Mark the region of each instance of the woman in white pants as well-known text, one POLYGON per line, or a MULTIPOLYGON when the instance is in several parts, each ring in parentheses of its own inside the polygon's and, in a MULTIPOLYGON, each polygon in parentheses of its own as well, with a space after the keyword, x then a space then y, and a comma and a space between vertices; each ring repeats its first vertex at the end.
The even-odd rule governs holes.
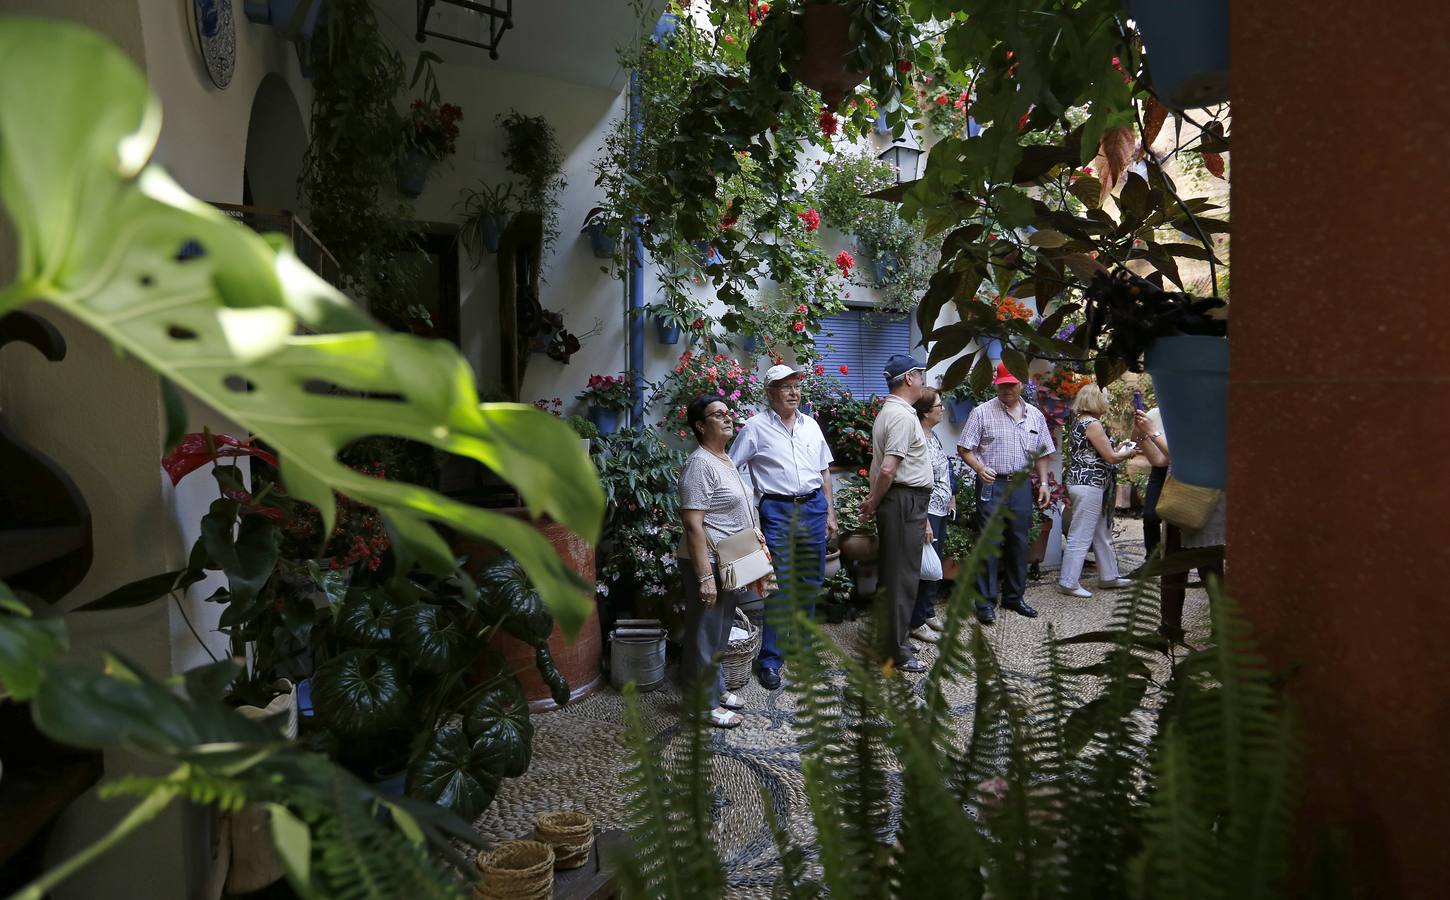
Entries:
POLYGON ((1115 449, 1099 417, 1107 412, 1107 398, 1096 385, 1085 385, 1076 395, 1073 405, 1073 422, 1069 435, 1067 487, 1072 507, 1072 516, 1059 576, 1058 590, 1064 594, 1086 598, 1093 595, 1078 583, 1089 546, 1094 550, 1101 588, 1127 587, 1132 582, 1120 577, 1112 544, 1110 525, 1104 513, 1105 494, 1117 464, 1132 457, 1136 451, 1131 443, 1115 449))

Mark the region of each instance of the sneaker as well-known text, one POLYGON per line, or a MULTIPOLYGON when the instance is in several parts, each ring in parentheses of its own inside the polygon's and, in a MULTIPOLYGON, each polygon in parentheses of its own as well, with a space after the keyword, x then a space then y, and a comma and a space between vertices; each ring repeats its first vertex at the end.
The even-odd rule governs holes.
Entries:
POLYGON ((1115 589, 1131 587, 1133 583, 1131 579, 1124 577, 1119 577, 1111 580, 1099 580, 1098 587, 1105 589, 1115 589))
POLYGON ((940 641, 940 634, 924 624, 909 632, 911 636, 916 639, 926 643, 936 643, 940 641))
POLYGON ((1058 592, 1069 596, 1073 596, 1081 598, 1091 598, 1093 594, 1080 586, 1070 586, 1058 583, 1057 588, 1058 592))
POLYGON ((945 632, 945 623, 939 616, 935 615, 926 620, 925 625, 938 632, 945 632))

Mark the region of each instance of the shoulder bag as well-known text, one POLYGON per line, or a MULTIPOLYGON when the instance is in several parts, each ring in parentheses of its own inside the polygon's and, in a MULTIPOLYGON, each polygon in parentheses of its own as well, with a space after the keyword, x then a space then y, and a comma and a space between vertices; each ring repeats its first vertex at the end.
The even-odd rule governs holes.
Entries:
POLYGON ((1167 477, 1157 501, 1156 512, 1159 518, 1184 530, 1196 531, 1205 527, 1211 518, 1222 494, 1218 489, 1192 485, 1179 481, 1170 473, 1167 477))
POLYGON ((732 591, 740 590, 774 573, 768 551, 757 538, 757 530, 755 509, 751 502, 752 492, 746 488, 738 469, 732 466, 740 483, 745 501, 751 512, 752 526, 723 538, 713 544, 722 588, 732 591))

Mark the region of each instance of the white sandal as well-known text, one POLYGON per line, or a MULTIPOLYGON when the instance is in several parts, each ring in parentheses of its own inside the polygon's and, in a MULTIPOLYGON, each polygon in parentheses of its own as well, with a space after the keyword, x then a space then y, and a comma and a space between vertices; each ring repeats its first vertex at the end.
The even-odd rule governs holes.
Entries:
POLYGON ((711 711, 709 715, 711 724, 717 727, 724 728, 733 728, 739 726, 743 720, 741 716, 734 712, 723 708, 716 708, 711 711))
POLYGON ((729 710, 739 710, 745 707, 744 701, 737 695, 732 692, 727 692, 719 698, 719 706, 729 710))

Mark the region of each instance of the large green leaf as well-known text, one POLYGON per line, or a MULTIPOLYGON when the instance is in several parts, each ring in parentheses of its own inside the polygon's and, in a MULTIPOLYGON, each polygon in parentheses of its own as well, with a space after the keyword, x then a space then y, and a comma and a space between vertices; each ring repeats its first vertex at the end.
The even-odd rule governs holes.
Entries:
POLYGON ((604 507, 596 473, 567 424, 525 405, 478 403, 472 371, 448 343, 381 331, 363 312, 303 266, 279 238, 265 239, 186 193, 157 168, 144 168, 159 134, 159 110, 134 65, 102 37, 82 28, 52 21, 10 18, 0 33, 0 84, 27 84, 0 104, 0 196, 18 232, 18 281, 0 292, 0 313, 34 299, 62 307, 155 371, 266 440, 278 453, 288 492, 320 508, 330 532, 334 514, 333 489, 382 511, 406 546, 441 573, 449 564, 446 546, 427 523, 441 522, 503 547, 525 567, 544 601, 568 633, 576 631, 588 614, 591 592, 528 523, 462 503, 421 487, 367 477, 338 463, 336 453, 363 436, 390 435, 419 441, 481 462, 516 486, 532 514, 550 516, 591 542, 597 539, 604 507))
POLYGON ((407 779, 410 796, 426 798, 451 809, 470 821, 491 804, 507 765, 506 750, 499 742, 483 736, 470 743, 462 723, 450 720, 437 730, 424 754, 410 766, 407 779))
POLYGON ((372 650, 353 650, 336 657, 318 669, 313 678, 313 696, 316 715, 339 734, 349 736, 375 734, 385 730, 401 719, 408 708, 409 698, 396 662, 392 659, 372 650))
POLYGON ((0 582, 0 697, 10 696, 18 700, 26 700, 33 696, 43 680, 45 666, 63 654, 67 647, 67 635, 63 622, 58 618, 36 619, 25 605, 19 602, 7 586, 0 582))
POLYGON ((468 638, 456 613, 452 610, 429 602, 421 602, 415 605, 398 610, 394 617, 393 630, 403 650, 413 665, 424 671, 441 674, 457 668, 460 662, 467 659, 463 654, 468 638))
POLYGON ((506 763, 502 774, 508 777, 518 777, 526 771, 530 761, 532 745, 532 728, 528 705, 515 679, 505 678, 500 686, 482 693, 469 709, 465 719, 465 730, 470 741, 488 740, 498 744, 506 763))
POLYGON ((492 619, 502 619, 504 629, 517 638, 537 646, 546 643, 552 631, 553 621, 543 606, 540 596, 531 583, 528 575, 516 560, 506 557, 502 557, 489 563, 480 570, 476 580, 485 604, 485 612, 492 619))
POLYGON ((339 638, 351 644, 364 647, 380 647, 392 643, 394 636, 394 602, 383 590, 376 588, 351 590, 337 615, 336 630, 339 638))

